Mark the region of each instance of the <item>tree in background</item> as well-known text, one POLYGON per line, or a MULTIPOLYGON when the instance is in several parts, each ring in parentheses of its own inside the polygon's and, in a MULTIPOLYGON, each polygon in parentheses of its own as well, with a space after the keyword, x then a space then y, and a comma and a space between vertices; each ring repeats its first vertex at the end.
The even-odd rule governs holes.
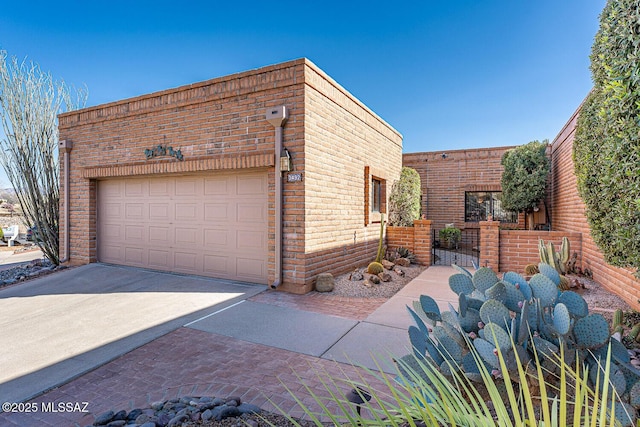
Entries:
POLYGON ((74 109, 84 105, 86 98, 86 91, 74 91, 62 82, 55 82, 50 74, 43 72, 37 64, 20 62, 15 57, 8 61, 6 51, 0 51, 0 115, 4 132, 4 138, 0 140, 0 161, 15 191, 23 212, 27 227, 33 226, 37 227, 38 243, 46 257, 55 264, 59 264, 59 169, 57 153, 58 138, 57 115, 65 109, 74 109))
POLYGON ((579 193, 586 206, 586 214, 592 236, 608 263, 615 266, 636 268, 640 267, 640 21, 639 16, 640 0, 608 0, 600 16, 600 26, 595 38, 591 55, 591 69, 594 86, 581 108, 578 117, 573 156, 579 193))
POLYGON ((547 177, 550 169, 550 163, 546 153, 548 141, 540 142, 536 140, 509 150, 503 155, 501 163, 504 168, 501 180, 502 194, 502 208, 510 211, 523 212, 529 215, 529 228, 533 229, 533 222, 532 217, 534 210, 546 196, 547 177))
POLYGON ((413 221, 419 219, 420 211, 420 205, 421 187, 420 176, 416 170, 408 167, 403 167, 401 173, 400 179, 393 184, 389 200, 389 225, 394 226, 413 226, 413 221))

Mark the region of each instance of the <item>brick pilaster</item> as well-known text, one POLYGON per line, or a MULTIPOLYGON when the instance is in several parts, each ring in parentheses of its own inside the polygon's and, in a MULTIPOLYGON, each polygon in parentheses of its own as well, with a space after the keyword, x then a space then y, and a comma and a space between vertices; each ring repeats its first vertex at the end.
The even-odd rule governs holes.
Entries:
POLYGON ((431 265, 432 259, 431 260, 432 252, 432 220, 414 220, 414 252, 416 256, 416 263, 427 266, 431 265))
POLYGON ((498 273, 499 269, 500 235, 500 221, 483 221, 479 222, 480 228, 480 250, 479 263, 481 267, 486 266, 491 268, 498 273))

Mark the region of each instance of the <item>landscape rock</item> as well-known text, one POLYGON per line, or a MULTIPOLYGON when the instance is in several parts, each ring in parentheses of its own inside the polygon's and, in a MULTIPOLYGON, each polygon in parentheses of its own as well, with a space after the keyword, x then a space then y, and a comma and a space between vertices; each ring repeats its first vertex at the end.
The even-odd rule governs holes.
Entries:
POLYGON ((406 272, 399 267, 396 267, 393 269, 394 273, 398 274, 400 277, 404 277, 406 272))
POLYGON ((392 280, 392 275, 386 272, 383 272, 378 274, 379 279, 383 282, 388 282, 392 280))
POLYGON ((352 281, 359 281, 364 279, 363 273, 357 269, 352 272, 349 278, 352 281))
POLYGON ((370 275, 368 279, 371 283, 375 284, 379 284, 380 282, 380 278, 376 275, 370 275))
POLYGON ((112 421, 115 414, 114 411, 107 411, 97 416, 93 424, 95 426, 102 426, 107 424, 111 421, 112 421))
POLYGON ((411 262, 406 258, 398 258, 397 260, 396 258, 395 264, 399 266, 406 267, 410 266, 411 262))
POLYGON ((392 270, 395 265, 394 263, 385 259, 384 258, 381 262, 381 263, 385 269, 390 270, 392 270))
POLYGON ((333 275, 330 273, 322 273, 317 276, 315 288, 317 292, 331 292, 334 288, 335 284, 333 275))
POLYGON ((367 279, 365 280, 364 280, 362 284, 366 287, 369 288, 373 287, 373 283, 372 283, 367 279))

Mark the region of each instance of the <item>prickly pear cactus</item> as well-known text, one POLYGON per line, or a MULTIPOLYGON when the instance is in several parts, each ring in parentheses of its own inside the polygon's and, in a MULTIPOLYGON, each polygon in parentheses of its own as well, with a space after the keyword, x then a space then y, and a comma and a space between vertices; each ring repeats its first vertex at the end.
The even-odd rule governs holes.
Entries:
POLYGON ((537 299, 543 307, 549 307, 554 305, 558 296, 558 292, 557 285, 550 279, 546 276, 540 273, 539 273, 530 278, 529 285, 531 286, 533 297, 537 299))
MULTIPOLYGON (((548 265, 540 264, 540 272, 527 281, 517 273, 505 273, 501 280, 488 268, 478 268, 473 275, 462 268, 448 280, 450 287, 458 296, 458 309, 449 303, 449 309, 441 313, 435 300, 424 295, 408 309, 416 325, 409 328, 409 335, 415 354, 432 362, 434 368, 448 376, 459 370, 472 381, 482 381, 481 369, 501 371, 498 354, 502 354, 510 377, 505 380, 518 381, 516 356, 527 363, 540 363, 545 372, 554 373, 561 347, 567 364, 573 365, 577 358, 592 371, 606 359, 607 351, 611 351, 610 391, 626 398, 635 407, 640 408, 640 370, 632 365, 625 346, 611 335, 607 321, 599 314, 589 314, 588 305, 580 295, 571 291, 560 292, 554 279, 559 282, 559 274, 548 265), (475 349, 480 360, 475 359, 469 349, 475 349)), ((640 323, 630 333, 640 337, 640 323)), ((616 405, 616 417, 620 410, 616 405)), ((632 407, 620 405, 623 409, 632 407)))
POLYGON ((600 314, 595 313, 579 319, 575 322, 574 331, 577 346, 580 348, 589 348, 591 349, 603 346, 610 338, 609 326, 605 318, 600 314))

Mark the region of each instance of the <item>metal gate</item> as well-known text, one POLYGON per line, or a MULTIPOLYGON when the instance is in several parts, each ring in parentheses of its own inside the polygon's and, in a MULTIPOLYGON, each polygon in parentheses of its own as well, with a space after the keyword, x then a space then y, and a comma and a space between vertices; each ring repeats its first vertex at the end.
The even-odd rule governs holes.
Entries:
POLYGON ((450 242, 444 242, 439 238, 440 230, 434 229, 432 239, 433 244, 432 253, 432 265, 450 265, 455 264, 461 266, 471 267, 479 264, 480 236, 480 229, 472 228, 474 229, 465 229, 461 230, 461 237, 460 241, 453 244, 447 244, 450 242))

